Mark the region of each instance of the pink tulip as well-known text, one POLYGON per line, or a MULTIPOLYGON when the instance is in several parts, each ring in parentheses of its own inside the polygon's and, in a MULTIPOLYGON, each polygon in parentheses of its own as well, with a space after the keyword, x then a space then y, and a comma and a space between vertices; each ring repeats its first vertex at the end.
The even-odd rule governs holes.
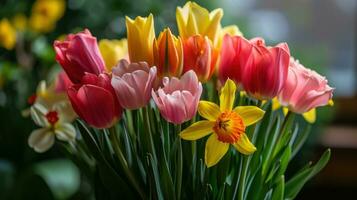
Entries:
POLYGON ((290 52, 287 43, 281 43, 274 47, 266 47, 263 39, 259 38, 255 38, 250 41, 250 47, 248 46, 247 48, 251 48, 251 55, 247 58, 242 57, 241 59, 245 59, 245 63, 243 71, 242 82, 244 90, 249 94, 254 97, 262 100, 266 99, 270 99, 276 96, 282 89, 286 80, 289 66, 290 52))
POLYGON ((283 89, 279 95, 279 100, 283 106, 288 106, 291 111, 298 113, 304 113, 316 107, 321 106, 327 105, 329 101, 332 97, 332 93, 334 89, 329 86, 326 78, 320 75, 316 72, 312 70, 306 68, 293 58, 291 58, 290 63, 287 80, 283 89))
POLYGON ((71 102, 72 106, 75 111, 85 122, 94 127, 99 128, 109 128, 121 117, 122 109, 120 105, 115 96, 115 92, 111 85, 111 78, 109 74, 104 73, 97 75, 86 73, 82 78, 81 84, 76 84, 72 86, 68 89, 68 96, 71 102))
POLYGON ((112 78, 111 83, 115 91, 117 97, 120 103, 123 108, 132 109, 137 109, 145 106, 149 103, 151 96, 151 91, 156 78, 157 71, 155 66, 150 68, 146 62, 131 63, 130 65, 125 59, 122 59, 116 67, 112 71, 112 78))
POLYGON ((66 92, 69 87, 73 85, 72 81, 69 78, 67 74, 63 71, 61 71, 57 76, 55 82, 55 92, 59 93, 66 92))
POLYGON ((64 42, 56 41, 54 43, 54 48, 56 52, 56 59, 66 72, 69 77, 73 83, 79 83, 86 72, 98 75, 104 71, 105 64, 99 50, 97 43, 97 39, 90 34, 89 30, 85 29, 84 31, 76 34, 69 34, 64 42))
POLYGON ((229 78, 237 83, 241 83, 242 78, 242 74, 244 67, 245 62, 250 55, 252 49, 252 45, 246 40, 241 37, 237 36, 233 36, 226 34, 223 39, 220 56, 220 62, 218 70, 218 75, 220 80, 222 84, 229 78))
POLYGON ((163 82, 163 88, 159 88, 157 92, 152 91, 152 96, 163 118, 164 118, 169 122, 176 124, 180 124, 193 118, 196 114, 199 101, 202 91, 202 85, 198 80, 197 76, 193 70, 190 70, 183 75, 180 79, 173 77, 170 80, 168 77, 164 77, 163 82))

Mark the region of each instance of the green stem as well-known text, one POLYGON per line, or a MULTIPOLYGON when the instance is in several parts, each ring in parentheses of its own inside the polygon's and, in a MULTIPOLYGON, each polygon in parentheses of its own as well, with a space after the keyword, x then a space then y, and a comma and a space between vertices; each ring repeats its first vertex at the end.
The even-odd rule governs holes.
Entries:
POLYGON ((181 131, 181 125, 176 125, 175 128, 175 135, 177 136, 178 142, 178 147, 177 151, 178 153, 177 157, 178 161, 177 163, 176 178, 177 176, 176 183, 176 187, 177 199, 181 199, 181 195, 182 179, 183 163, 182 146, 181 139, 179 135, 179 134, 181 131))
POLYGON ((238 194, 238 200, 244 200, 244 196, 246 181, 247 172, 248 168, 248 156, 244 156, 243 159, 243 161, 241 173, 239 181, 238 194))
POLYGON ((114 126, 109 129, 110 134, 110 139, 112 143, 113 148, 117 157, 121 164, 123 169, 129 180, 137 191, 141 197, 142 199, 146 199, 144 191, 141 188, 135 178, 134 175, 130 169, 124 156, 119 146, 119 141, 117 137, 115 126, 114 126))
POLYGON ((157 159, 156 153, 153 140, 151 127, 150 122, 148 104, 148 106, 143 108, 143 114, 145 129, 147 130, 147 134, 145 134, 146 136, 148 148, 148 152, 152 155, 156 163, 157 163, 158 160, 157 159))

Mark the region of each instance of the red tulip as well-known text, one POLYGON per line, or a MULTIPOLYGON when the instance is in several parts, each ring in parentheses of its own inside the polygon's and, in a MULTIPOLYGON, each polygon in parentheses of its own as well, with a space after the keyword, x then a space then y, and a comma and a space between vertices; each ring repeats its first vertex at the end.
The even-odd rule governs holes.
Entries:
POLYGON ((198 78, 201 82, 205 82, 209 80, 212 75, 213 74, 218 55, 217 51, 214 48, 211 41, 206 37, 200 35, 190 36, 187 40, 185 40, 183 45, 184 51, 184 66, 183 71, 184 73, 190 70, 192 70, 197 74, 198 78))
POLYGON ((96 38, 92 36, 88 29, 83 30, 85 31, 75 34, 69 34, 65 41, 54 41, 54 48, 56 52, 56 59, 66 72, 69 77, 73 83, 79 83, 86 72, 98 75, 105 70, 105 65, 102 57, 99 50, 96 38))
POLYGON ((238 36, 231 36, 228 34, 226 34, 223 39, 220 56, 220 61, 218 71, 218 77, 223 84, 228 78, 236 82, 236 83, 240 83, 242 79, 242 73, 244 68, 245 60, 241 58, 249 58, 252 48, 252 47, 247 40, 242 39, 238 36))
POLYGON ((109 74, 104 73, 97 75, 86 73, 82 78, 81 84, 77 84, 72 86, 68 89, 68 95, 71 102, 72 106, 76 112, 85 122, 94 127, 99 128, 108 128, 112 126, 121 116, 122 110, 118 101, 116 98, 114 90, 111 85, 111 78, 109 74))
POLYGON ((223 80, 230 78, 236 81, 236 83, 241 83, 245 91, 250 95, 258 99, 269 99, 275 97, 282 89, 287 78, 288 66, 289 66, 290 52, 287 43, 281 43, 274 47, 266 47, 263 39, 259 38, 255 38, 249 41, 240 36, 226 36, 223 44, 224 48, 222 50, 220 67, 219 72, 219 77, 223 80))
POLYGON ((258 99, 269 99, 275 97, 282 89, 287 78, 290 56, 290 52, 287 43, 281 43, 274 47, 266 47, 263 39, 259 38, 255 38, 249 41, 252 48, 251 54, 245 64, 242 78, 242 82, 244 90, 249 94, 254 97, 258 99))

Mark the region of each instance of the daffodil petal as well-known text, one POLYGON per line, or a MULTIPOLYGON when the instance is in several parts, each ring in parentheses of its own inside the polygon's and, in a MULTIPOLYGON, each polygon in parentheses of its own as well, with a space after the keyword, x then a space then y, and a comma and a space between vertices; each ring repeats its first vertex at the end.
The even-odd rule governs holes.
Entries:
POLYGON ((245 126, 248 126, 253 124, 260 120, 264 115, 265 111, 255 106, 239 106, 234 109, 234 110, 237 114, 241 116, 245 126))
POLYGON ((252 144, 246 134, 243 134, 235 144, 232 145, 241 153, 247 155, 249 155, 255 152, 256 151, 256 147, 252 144))
POLYGON ((229 148, 229 143, 224 143, 219 141, 216 134, 212 134, 208 139, 206 143, 205 152, 205 162, 207 167, 209 167, 213 166, 218 163, 221 158, 225 155, 229 148))
POLYGON ((308 123, 313 124, 316 120, 316 109, 314 109, 316 108, 312 109, 309 111, 302 114, 304 118, 308 123))
POLYGON ((63 123, 56 126, 55 132, 57 139, 64 141, 74 141, 75 139, 76 133, 75 129, 72 124, 68 123, 63 123))
POLYGON ((285 116, 286 116, 289 110, 287 107, 283 107, 283 112, 285 116))
POLYGON ((199 102, 198 111, 200 115, 208 120, 212 121, 216 121, 216 120, 220 114, 220 110, 219 106, 214 103, 207 101, 201 101, 199 102))
POLYGON ((221 91, 220 98, 220 110, 223 112, 227 111, 231 111, 233 107, 233 105, 235 98, 236 86, 234 82, 232 80, 228 79, 227 80, 221 91))
POLYGON ((36 152, 41 153, 45 152, 53 146, 55 139, 55 138, 53 133, 49 127, 45 128, 42 128, 34 130, 30 135, 28 139, 28 143, 30 147, 34 149, 36 152))
POLYGON ((215 122, 210 121, 206 120, 202 120, 193 124, 189 127, 184 130, 180 133, 180 137, 185 140, 196 140, 206 136, 214 131, 212 129, 215 124, 215 122))

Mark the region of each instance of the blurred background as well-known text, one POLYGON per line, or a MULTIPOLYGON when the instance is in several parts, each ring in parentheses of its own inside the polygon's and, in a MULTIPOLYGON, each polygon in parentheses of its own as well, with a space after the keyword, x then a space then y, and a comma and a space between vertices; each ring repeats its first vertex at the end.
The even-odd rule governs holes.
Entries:
MULTIPOLYGON (((27 138, 35 126, 30 118, 24 118, 21 113, 28 107, 28 98, 35 92, 38 81, 51 78, 51 74, 60 68, 55 62, 52 44, 55 39, 63 38, 63 35, 87 28, 98 38, 120 39, 126 36, 125 16, 134 17, 138 15, 146 16, 150 13, 154 13, 156 35, 167 25, 177 34, 175 15, 176 6, 183 6, 186 1, 148 0, 73 0, 63 1, 63 6, 44 8, 46 0, 0 0, 0 199, 91 199, 93 193, 89 178, 83 173, 68 158, 67 153, 56 146, 44 154, 38 154, 28 147, 27 138), (55 13, 52 20, 38 17, 45 12, 55 13), (18 35, 14 39, 8 35, 18 35)), ((294 161, 294 166, 299 167, 310 160, 314 161, 328 147, 332 147, 332 157, 326 168, 304 188, 298 199, 350 199, 357 190, 357 67, 356 59, 357 6, 357 0, 267 0, 263 1, 253 0, 201 0, 196 2, 210 10, 220 7, 224 9, 223 25, 237 24, 247 38, 262 36, 270 46, 283 41, 288 43, 292 54, 304 65, 317 71, 327 77, 331 86, 336 88, 334 98, 335 106, 319 109, 318 120, 304 149, 294 161)))

